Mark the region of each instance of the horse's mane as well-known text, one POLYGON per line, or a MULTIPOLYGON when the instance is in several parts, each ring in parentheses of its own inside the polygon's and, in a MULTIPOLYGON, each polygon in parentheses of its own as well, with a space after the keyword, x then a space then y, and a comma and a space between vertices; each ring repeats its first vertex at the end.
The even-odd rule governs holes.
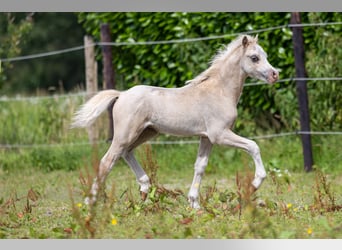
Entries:
POLYGON ((241 46, 242 46, 242 39, 246 36, 248 40, 248 44, 255 43, 257 43, 257 37, 258 36, 254 37, 247 35, 241 35, 232 41, 227 45, 223 46, 213 58, 210 62, 210 67, 191 80, 187 81, 186 84, 198 84, 210 78, 210 77, 217 68, 217 65, 221 64, 228 56, 241 46))

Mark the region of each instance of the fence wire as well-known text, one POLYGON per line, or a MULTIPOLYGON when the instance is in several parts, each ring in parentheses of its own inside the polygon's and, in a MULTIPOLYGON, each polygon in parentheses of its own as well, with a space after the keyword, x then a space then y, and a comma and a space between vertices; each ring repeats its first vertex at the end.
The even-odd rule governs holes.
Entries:
POLYGON ((205 41, 211 40, 222 39, 236 36, 242 34, 248 34, 250 35, 258 33, 270 31, 287 28, 300 27, 313 27, 326 26, 341 25, 342 22, 328 22, 324 23, 313 23, 291 24, 286 24, 278 26, 246 31, 245 32, 225 34, 223 35, 212 36, 193 38, 177 39, 158 41, 145 41, 123 42, 111 42, 107 43, 103 42, 97 42, 92 45, 86 46, 83 45, 65 49, 48 52, 40 53, 29 55, 10 58, 1 58, 0 62, 11 62, 27 60, 51 56, 83 50, 87 47, 98 46, 134 46, 149 45, 170 44, 185 43, 205 41))
MULTIPOLYGON (((85 49, 86 47, 97 46, 135 46, 148 45, 167 44, 184 43, 204 41, 218 39, 222 39, 235 36, 242 34, 253 34, 287 28, 300 27, 315 27, 322 26, 341 25, 342 22, 329 22, 325 23, 316 23, 294 24, 287 24, 283 25, 236 33, 214 36, 203 37, 161 41, 128 42, 113 42, 109 43, 97 42, 92 45, 86 46, 83 45, 65 49, 29 55, 10 58, 1 58, 0 63, 5 62, 11 62, 27 60, 73 52, 85 49)), ((294 131, 288 132, 246 137, 251 139, 258 140, 271 139, 275 138, 305 134, 316 135, 342 135, 342 131, 294 131)), ((34 144, 0 144, 0 149, 24 149, 48 147, 63 147, 86 146, 90 146, 91 142, 80 142, 76 143, 34 144)), ((84 96, 88 93, 84 92, 80 92, 75 94, 56 95, 48 96, 23 97, 21 96, 8 98, 7 96, 0 97, 0 102, 21 101, 32 101, 49 99, 54 98, 75 97, 84 96)), ((278 80, 277 83, 306 80, 307 81, 341 81, 342 77, 338 76, 332 76, 334 77, 302 78, 289 78, 278 80)), ((174 145, 199 144, 199 140, 180 140, 160 141, 156 140, 147 142, 148 144, 161 145, 174 145)), ((251 83, 245 83, 245 87, 268 84, 261 82, 253 82, 251 83)), ((98 141, 97 144, 103 144, 109 142, 103 141, 98 141)))
MULTIPOLYGON (((40 100, 55 99, 64 98, 85 96, 89 94, 88 92, 82 91, 82 92, 66 94, 55 94, 47 96, 33 96, 29 97, 21 96, 12 97, 2 96, 0 98, 0 102, 24 101, 35 101, 40 100)), ((294 77, 290 78, 286 78, 278 80, 276 83, 280 83, 296 81, 342 81, 342 77, 317 77, 299 78, 294 77)), ((244 86, 246 87, 263 85, 267 85, 269 83, 261 82, 252 82, 248 83, 245 83, 244 86)))
MULTIPOLYGON (((42 144, 0 144, 0 149, 24 149, 43 148, 66 147, 85 146, 89 146, 93 145, 89 142, 79 142, 75 143, 64 143, 42 144)), ((247 138, 254 140, 259 140, 272 139, 282 137, 293 136, 305 134, 316 135, 327 135, 325 136, 334 135, 342 135, 342 131, 294 131, 292 132, 286 132, 275 134, 270 134, 255 136, 247 136, 247 138)), ((155 145, 182 145, 195 144, 199 144, 199 140, 166 140, 162 141, 154 140, 146 142, 146 144, 155 145)), ((109 144, 109 141, 102 140, 95 143, 96 144, 109 144)))

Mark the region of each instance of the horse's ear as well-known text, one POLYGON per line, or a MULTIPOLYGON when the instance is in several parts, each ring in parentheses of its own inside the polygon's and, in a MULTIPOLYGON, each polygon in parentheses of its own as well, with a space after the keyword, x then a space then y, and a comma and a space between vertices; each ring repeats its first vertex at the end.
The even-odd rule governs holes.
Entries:
POLYGON ((248 40, 247 36, 244 36, 242 42, 243 47, 246 48, 248 45, 248 40))

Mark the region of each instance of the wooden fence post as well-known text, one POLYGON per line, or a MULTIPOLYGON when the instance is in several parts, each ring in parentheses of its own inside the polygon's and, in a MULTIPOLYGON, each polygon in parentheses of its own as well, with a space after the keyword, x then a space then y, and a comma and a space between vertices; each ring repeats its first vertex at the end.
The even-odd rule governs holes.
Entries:
MULTIPOLYGON (((114 89, 115 87, 115 74, 114 69, 112 63, 112 50, 110 45, 102 45, 103 65, 103 67, 104 89, 114 89)), ((110 29, 108 24, 101 24, 100 31, 101 29, 101 42, 106 43, 111 43, 110 29)), ((113 123, 113 116, 112 114, 113 104, 108 107, 109 127, 109 132, 108 141, 112 140, 114 132, 113 123)))
MULTIPOLYGON (((98 90, 97 85, 98 87, 97 74, 97 64, 95 58, 94 47, 94 43, 92 37, 88 36, 84 36, 85 54, 85 59, 86 81, 86 93, 87 91, 86 99, 88 99, 94 95, 97 91, 98 90)), ((95 123, 88 128, 88 132, 89 140, 92 145, 94 145, 98 139, 98 132, 95 123)))
MULTIPOLYGON (((292 26, 293 35, 292 37, 294 49, 295 64, 296 72, 296 78, 306 78, 307 76, 305 68, 305 56, 303 36, 301 27, 292 26)), ((306 132, 310 132, 310 117, 308 105, 308 100, 306 80, 296 79, 296 86, 299 105, 300 121, 301 131, 306 132)), ((312 170, 313 162, 313 158, 311 140, 311 135, 308 133, 302 133, 301 136, 303 152, 304 160, 304 169, 308 172, 312 170)), ((301 22, 300 13, 296 12, 291 12, 291 24, 300 24, 301 22)))

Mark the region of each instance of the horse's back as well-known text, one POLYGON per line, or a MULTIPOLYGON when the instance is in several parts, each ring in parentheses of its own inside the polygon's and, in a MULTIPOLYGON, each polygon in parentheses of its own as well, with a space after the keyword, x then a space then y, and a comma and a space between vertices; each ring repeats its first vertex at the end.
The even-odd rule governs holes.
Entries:
POLYGON ((138 120, 145 123, 149 126, 154 127, 158 132, 177 135, 201 135, 204 129, 204 124, 201 124, 203 119, 200 111, 195 103, 194 95, 188 87, 176 88, 168 88, 139 85, 129 89, 129 90, 122 92, 114 107, 114 118, 134 121, 138 120))

